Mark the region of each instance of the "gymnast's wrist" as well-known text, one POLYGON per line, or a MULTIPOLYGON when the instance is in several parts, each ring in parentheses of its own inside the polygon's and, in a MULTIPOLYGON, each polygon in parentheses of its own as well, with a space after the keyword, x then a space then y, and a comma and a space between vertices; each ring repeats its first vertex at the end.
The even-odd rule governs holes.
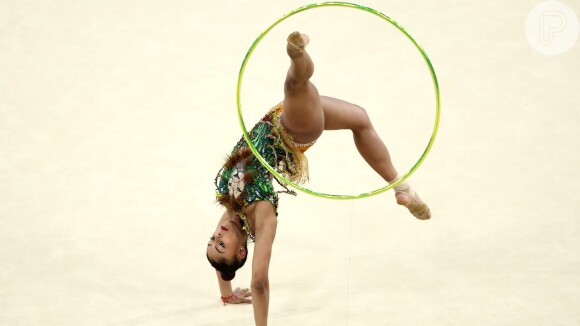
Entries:
POLYGON ((221 296, 221 300, 224 304, 229 302, 234 296, 234 294, 232 294, 228 296, 221 296))

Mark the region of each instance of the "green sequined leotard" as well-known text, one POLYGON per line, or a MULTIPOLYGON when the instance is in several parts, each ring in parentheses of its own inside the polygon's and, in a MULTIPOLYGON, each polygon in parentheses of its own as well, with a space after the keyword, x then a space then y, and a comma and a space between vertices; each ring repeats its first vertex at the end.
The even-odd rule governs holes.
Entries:
MULTIPOLYGON (((219 172, 215 180, 217 201, 229 210, 242 215, 244 208, 257 201, 263 200, 271 202, 277 213, 278 201, 278 192, 274 190, 272 180, 276 179, 285 190, 279 192, 295 194, 269 172, 252 153, 243 136, 233 149, 230 155, 219 172)), ((249 133, 251 139, 258 151, 269 164, 290 180, 297 183, 304 183, 308 177, 308 171, 307 160, 303 153, 307 147, 294 143, 291 137, 280 124, 280 115, 283 110, 283 106, 279 104, 268 112, 252 129, 249 133)))

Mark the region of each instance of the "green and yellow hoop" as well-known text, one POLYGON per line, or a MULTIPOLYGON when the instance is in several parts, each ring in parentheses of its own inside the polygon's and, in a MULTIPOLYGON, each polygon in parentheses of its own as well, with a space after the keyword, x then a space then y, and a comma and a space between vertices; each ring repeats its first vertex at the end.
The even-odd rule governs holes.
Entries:
POLYGON ((244 137, 254 155, 261 163, 265 167, 275 176, 281 181, 305 193, 319 197, 333 199, 356 199, 368 197, 382 193, 396 186, 405 180, 416 171, 432 148, 438 129, 440 117, 440 93, 437 78, 433 67, 425 51, 403 27, 389 17, 374 9, 356 4, 344 2, 322 2, 324 3, 311 4, 292 10, 283 16, 263 31, 253 43, 249 49, 242 63, 238 77, 236 98, 238 118, 243 132, 244 137), (424 59, 431 75, 435 92, 436 103, 435 107, 436 111, 434 127, 429 141, 421 156, 411 169, 395 182, 382 188, 355 195, 328 194, 314 191, 292 182, 278 172, 266 162, 257 150, 252 141, 247 130, 243 119, 241 105, 241 90, 243 75, 247 64, 253 52, 262 39, 276 26, 287 18, 304 11, 323 7, 344 7, 366 11, 379 17, 388 22, 404 34, 413 43, 424 59))

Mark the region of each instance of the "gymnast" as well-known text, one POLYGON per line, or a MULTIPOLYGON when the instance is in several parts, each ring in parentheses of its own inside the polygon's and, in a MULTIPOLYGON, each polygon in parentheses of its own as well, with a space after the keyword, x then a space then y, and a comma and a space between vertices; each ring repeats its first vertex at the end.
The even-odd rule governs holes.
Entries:
MULTIPOLYGON (((268 273, 272 247, 277 227, 278 192, 274 190, 272 179, 278 181, 255 157, 242 137, 216 176, 217 202, 226 209, 207 245, 207 258, 216 271, 223 304, 253 303, 255 325, 266 325, 269 305, 269 278, 268 273), (248 237, 255 242, 252 265, 251 290, 237 288, 233 292, 231 282, 237 270, 244 265, 248 255, 247 244, 248 237)), ((258 151, 269 164, 293 182, 302 183, 308 179, 307 161, 304 152, 315 143, 324 130, 351 130, 357 150, 369 165, 389 184, 398 180, 399 175, 392 163, 388 150, 376 132, 365 110, 358 106, 332 97, 320 96, 316 88, 309 80, 314 70, 314 65, 305 48, 309 41, 308 36, 294 31, 288 36, 286 50, 291 62, 285 80, 283 101, 272 108, 249 132, 250 138, 258 151)), ((395 187, 396 203, 404 206, 418 219, 425 220, 431 217, 429 208, 406 181, 395 187)), ((285 190, 280 192, 293 193, 283 183, 279 182, 285 190)))

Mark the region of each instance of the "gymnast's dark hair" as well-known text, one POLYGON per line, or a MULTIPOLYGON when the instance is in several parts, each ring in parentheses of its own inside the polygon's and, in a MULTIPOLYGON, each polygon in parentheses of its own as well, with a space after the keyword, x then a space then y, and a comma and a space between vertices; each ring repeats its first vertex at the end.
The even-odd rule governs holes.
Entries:
POLYGON ((236 271, 244 265, 247 259, 248 254, 247 245, 247 240, 243 246, 246 252, 245 257, 241 259, 237 259, 229 262, 225 259, 219 262, 212 260, 206 252, 206 257, 210 263, 216 270, 220 272, 221 278, 225 281, 230 281, 235 278, 236 271))

